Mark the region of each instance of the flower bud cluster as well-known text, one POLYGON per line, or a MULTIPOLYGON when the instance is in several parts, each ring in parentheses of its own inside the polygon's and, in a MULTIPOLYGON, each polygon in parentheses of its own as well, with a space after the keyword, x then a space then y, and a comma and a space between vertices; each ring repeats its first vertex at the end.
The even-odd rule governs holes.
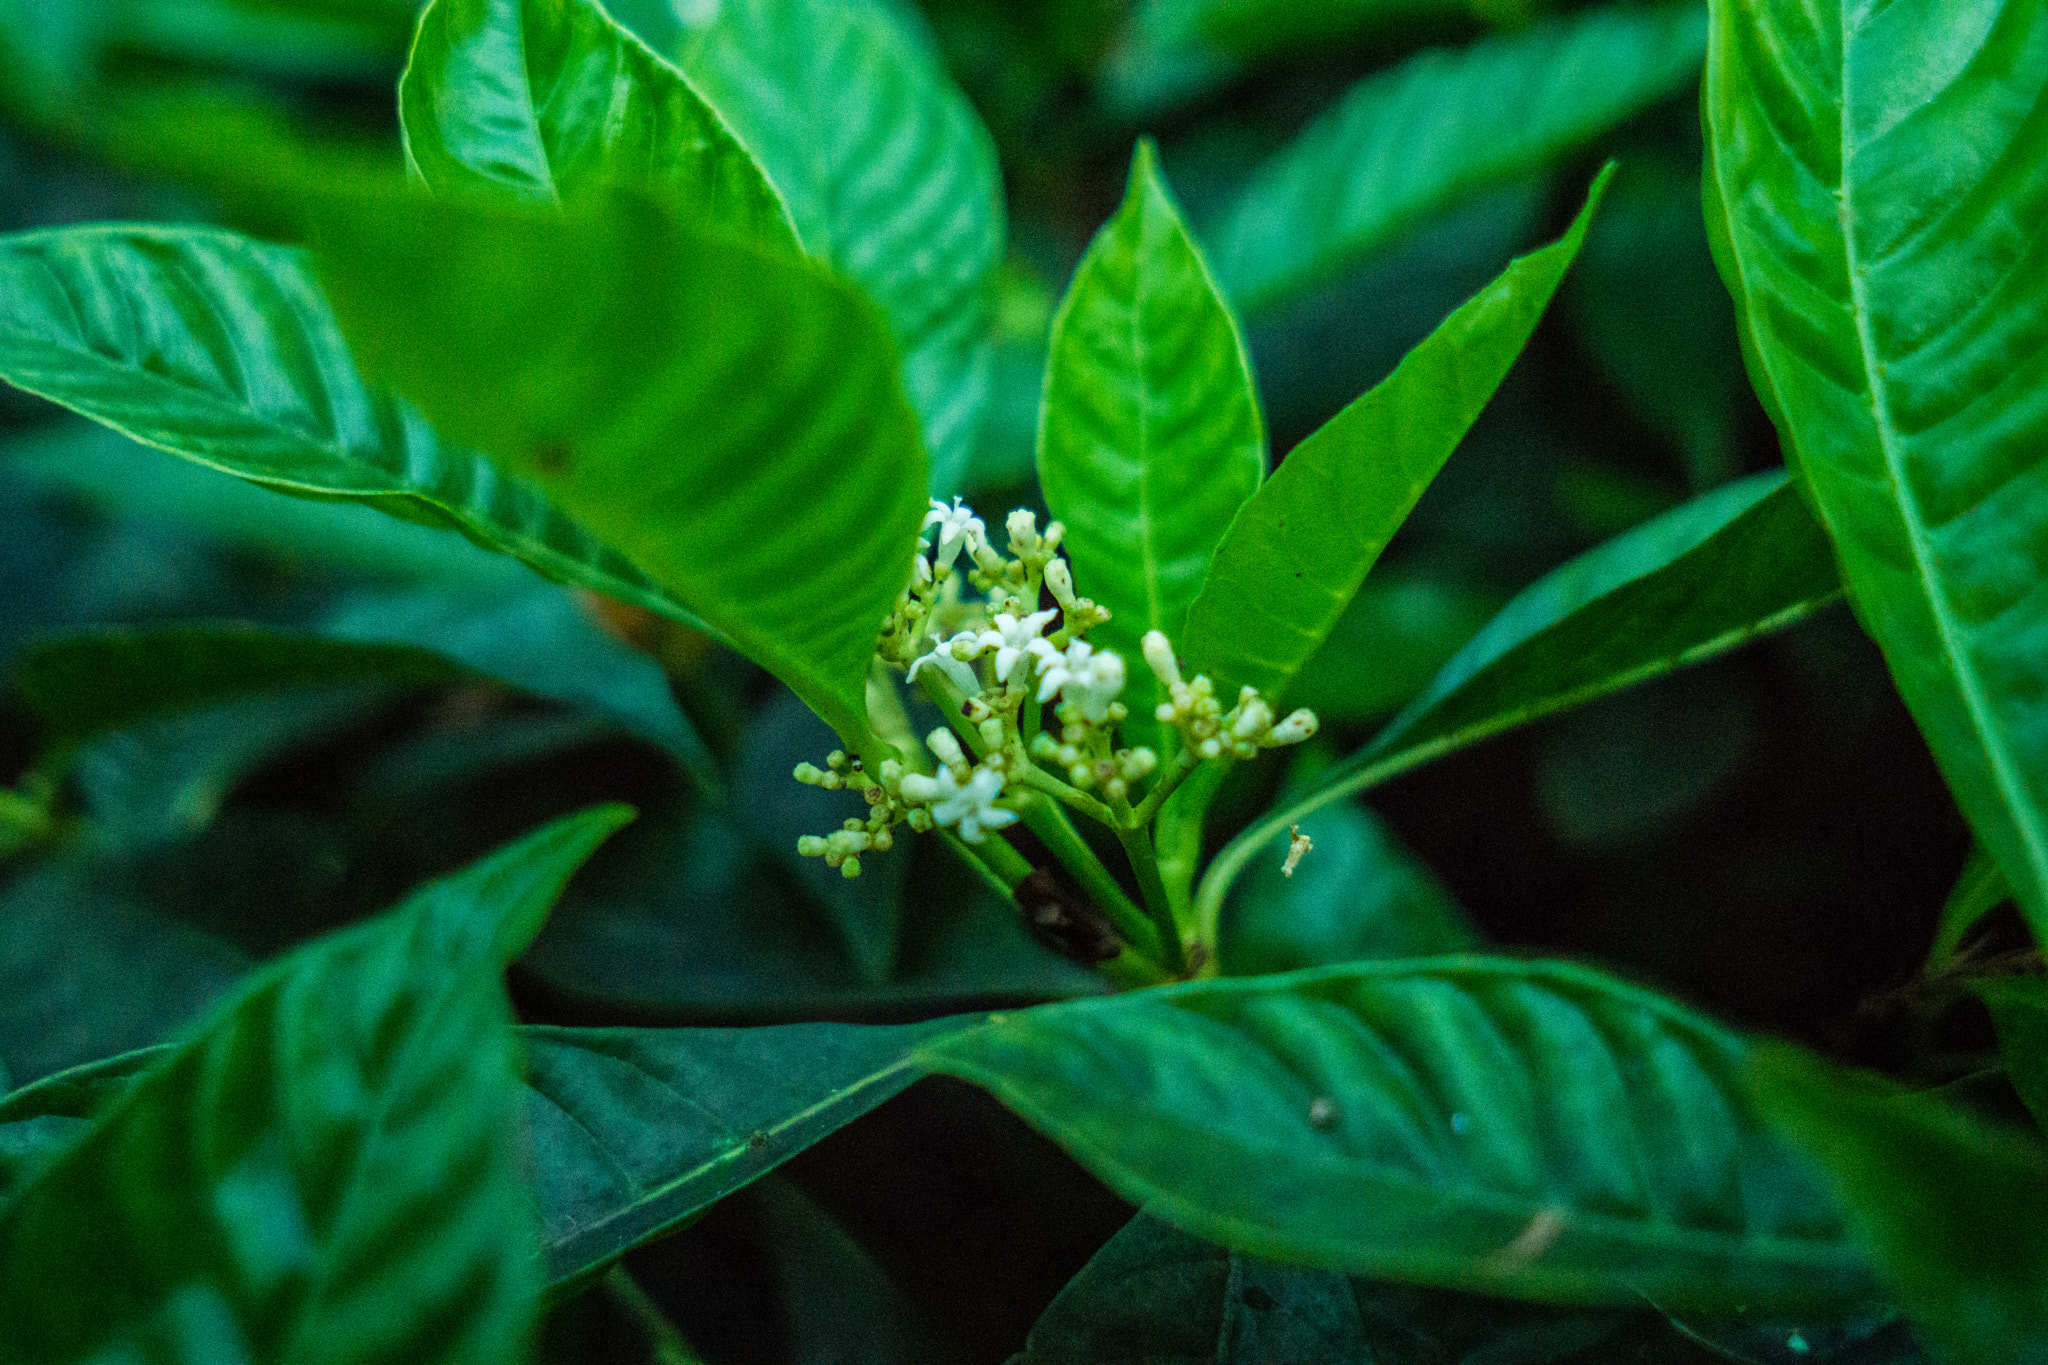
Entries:
POLYGON ((1021 783, 1120 823, 1145 819, 1171 787, 1202 759, 1252 758, 1259 749, 1300 742, 1315 733, 1316 717, 1304 709, 1276 722, 1270 704, 1250 687, 1225 711, 1206 676, 1183 680, 1171 644, 1158 630, 1143 638, 1143 656, 1167 696, 1155 716, 1178 731, 1186 752, 1137 812, 1138 786, 1159 773, 1162 757, 1149 746, 1118 747, 1117 728, 1128 720, 1126 660, 1084 638, 1111 613, 1076 591, 1070 564, 1058 553, 1065 529, 1055 520, 1042 533, 1029 509, 1016 509, 1005 520, 1010 555, 998 552, 974 511, 956 497, 950 506, 933 500, 926 522, 908 582, 883 626, 877 655, 960 713, 955 721, 984 757, 972 760, 949 729, 934 730, 925 742, 937 764, 930 774, 912 771, 893 758, 868 775, 859 761, 835 752, 824 767, 798 765, 797 781, 860 793, 871 808, 866 819, 848 819, 840 831, 799 840, 799 851, 856 876, 862 852, 887 850, 899 824, 921 831, 950 826, 972 844, 1020 818, 1000 801, 1021 783), (962 582, 983 596, 967 600, 962 582))
POLYGON ((1315 734, 1320 724, 1314 712, 1302 707, 1276 723, 1271 706, 1253 686, 1242 687, 1236 705, 1226 712, 1214 695, 1214 685, 1205 674, 1184 681, 1170 643, 1162 632, 1152 630, 1141 643, 1146 662, 1165 689, 1168 699, 1155 707, 1156 720, 1176 727, 1189 753, 1202 760, 1227 757, 1254 759, 1260 749, 1301 743, 1315 734))

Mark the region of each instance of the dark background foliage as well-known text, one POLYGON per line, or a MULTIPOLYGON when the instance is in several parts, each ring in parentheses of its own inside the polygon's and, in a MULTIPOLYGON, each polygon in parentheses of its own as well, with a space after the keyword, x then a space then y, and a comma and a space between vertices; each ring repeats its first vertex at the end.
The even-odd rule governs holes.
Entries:
MULTIPOLYGON (((549 816, 609 797, 640 805, 644 819, 585 872, 513 983, 527 1019, 581 1024, 911 1019, 1079 989, 1080 971, 1033 944, 936 847, 896 855, 849 884, 786 856, 815 813, 783 774, 822 748, 822 732, 760 675, 681 632, 622 612, 613 619, 666 663, 736 798, 714 811, 662 753, 616 726, 482 684, 306 688, 231 702, 102 737, 71 768, 57 810, 102 830, 91 845, 59 838, 0 867, 0 1073, 14 1084, 171 1034, 250 963, 371 909, 549 816)), ((1909 988, 1967 847, 1967 833, 1875 651, 1839 605, 1784 636, 1432 765, 1373 794, 1372 806, 1490 937, 1513 948, 1587 958, 1658 985, 1729 1020, 1930 1081, 1963 1076, 1984 1037, 1975 1018, 1909 988)), ((1571 555, 1725 478, 1781 463, 1775 436, 1743 380, 1732 319, 1699 223, 1696 103, 1683 91, 1606 140, 1623 169, 1563 299, 1379 569, 1439 624, 1386 634, 1361 620, 1313 701, 1331 716, 1325 751, 1348 751, 1505 596, 1571 555)), ((632 1268, 708 1360, 1001 1360, 1132 1211, 979 1091, 931 1080, 833 1137, 683 1234, 634 1255, 632 1268)), ((1051 303, 1096 226, 1115 208, 1135 136, 1156 135, 1168 176, 1199 225, 1267 152, 1357 78, 1421 48, 1481 33, 1472 15, 1378 23, 1281 52, 1231 57, 1236 73, 1174 98, 1173 54, 1145 53, 1113 0, 926 0, 925 17, 999 147, 1012 222, 996 400, 981 454, 983 513, 1027 499, 1038 358, 1051 303)), ((49 738, 10 687, 34 642, 77 627, 211 617, 295 625, 321 620, 365 584, 405 594, 425 572, 499 592, 509 571, 453 536, 258 493, 0 390, 0 761, 32 787, 49 738)), ((1277 456, 1367 386, 1506 260, 1564 225, 1600 158, 1591 153, 1441 214, 1249 334, 1277 456)), ((395 146, 390 92, 403 56, 404 19, 334 38, 271 15, 272 28, 140 23, 115 46, 130 76, 197 78, 278 104, 323 133, 395 146)), ((0 228, 201 213, 180 191, 118 175, 22 134, 0 135, 0 228)), ((553 1312, 545 1349, 559 1361, 630 1359, 644 1344, 620 1300, 590 1294, 553 1312)), ((1651 1314, 1579 1359, 1724 1359, 1651 1314)), ((1214 833, 1224 837, 1284 780, 1276 765, 1225 792, 1214 833)), ((1430 1311, 1451 1325, 1487 1308, 1449 1299, 1430 1311)))

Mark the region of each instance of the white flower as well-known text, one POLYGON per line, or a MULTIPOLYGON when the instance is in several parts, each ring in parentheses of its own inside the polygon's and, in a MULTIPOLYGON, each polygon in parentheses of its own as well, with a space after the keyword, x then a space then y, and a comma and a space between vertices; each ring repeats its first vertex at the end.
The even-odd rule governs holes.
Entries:
POLYGON ((1058 692, 1077 705, 1088 720, 1099 724, 1107 718, 1108 709, 1122 691, 1126 680, 1125 666, 1120 656, 1108 651, 1097 654, 1087 641, 1073 641, 1062 656, 1044 641, 1035 641, 1031 652, 1039 656, 1045 667, 1038 699, 1042 704, 1058 692))
POLYGON ((1278 724, 1273 726, 1259 742, 1262 747, 1276 747, 1300 743, 1313 736, 1319 728, 1318 719, 1314 712, 1306 708, 1296 710, 1278 724))
POLYGON ((1021 620, 1008 612, 998 613, 993 620, 993 629, 983 631, 978 638, 982 648, 995 650, 995 676, 999 682, 1007 682, 1016 663, 1029 655, 1031 644, 1040 643, 1043 630, 1057 615, 1056 611, 1046 610, 1027 615, 1021 620))
POLYGON ((1001 794, 1004 780, 1000 773, 986 767, 977 767, 963 785, 951 768, 942 767, 934 779, 914 774, 902 779, 901 791, 904 798, 920 804, 930 803, 932 819, 940 825, 958 824, 961 838, 969 843, 982 843, 986 831, 1003 828, 1019 819, 1016 813, 993 805, 1001 794))
POLYGON ((1163 686, 1169 689, 1183 682, 1170 641, 1163 633, 1155 629, 1146 633, 1142 640, 1142 652, 1144 658, 1163 686))
POLYGON ((963 631, 948 641, 936 641, 930 651, 914 660, 909 668, 907 680, 914 683, 922 666, 930 664, 937 668, 956 684, 969 697, 980 694, 981 686, 975 671, 959 658, 954 651, 954 646, 963 642, 972 646, 977 654, 981 648, 979 639, 971 632, 963 631))
POLYGON ((935 569, 941 574, 953 565, 962 549, 985 539, 985 529, 981 520, 956 496, 950 509, 937 499, 931 500, 930 507, 923 524, 923 530, 938 526, 939 536, 935 553, 935 569))

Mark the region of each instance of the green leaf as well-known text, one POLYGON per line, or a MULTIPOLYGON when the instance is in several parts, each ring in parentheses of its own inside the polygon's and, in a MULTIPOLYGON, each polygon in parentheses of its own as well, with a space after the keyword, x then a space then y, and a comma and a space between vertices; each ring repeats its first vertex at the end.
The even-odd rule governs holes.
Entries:
POLYGON ((2011 893, 1994 859, 1979 845, 1975 845, 1943 906, 1934 940, 1930 947, 1924 970, 1933 971, 1954 956, 1969 932, 1989 914, 2011 899, 2011 893))
POLYGON ((1577 966, 1477 958, 1443 958, 1337 967, 1274 977, 1209 981, 1034 1008, 924 1046, 922 1063, 985 1086, 1126 1198, 1190 1232, 1248 1252, 1351 1273, 1562 1302, 1725 1307, 1849 1303, 1870 1292, 1868 1276, 1827 1200, 1748 1108, 1742 1088, 1746 1049, 1739 1039, 1667 1001, 1577 966))
POLYGON ((1039 429, 1038 472, 1049 509, 1063 523, 1079 591, 1113 612, 1090 637, 1123 652, 1130 663, 1128 701, 1139 728, 1150 730, 1158 683, 1138 661, 1142 635, 1156 628, 1178 642, 1223 534, 1264 473, 1265 436, 1244 340, 1159 172, 1153 145, 1141 140, 1134 155, 1125 201, 1083 256, 1055 318, 1039 429))
POLYGON ((615 22, 594 0, 438 0, 423 13, 399 91, 400 116, 409 163, 436 195, 505 190, 547 204, 583 199, 621 185, 643 189, 694 220, 723 227, 748 240, 796 249, 795 233, 779 196, 743 146, 676 68, 615 22))
POLYGON ((902 396, 882 321, 855 291, 811 266, 683 224, 638 199, 616 198, 602 214, 368 196, 319 203, 322 269, 341 320, 371 366, 445 428, 535 479, 552 499, 661 582, 677 599, 788 684, 855 747, 868 749, 864 691, 879 631, 907 577, 925 504, 925 479, 914 417, 902 396))
POLYGON ((880 305, 896 337, 905 388, 921 419, 933 493, 945 496, 969 484, 993 367, 992 305, 1006 237, 1002 189, 994 143, 915 18, 885 0, 753 0, 694 8, 709 21, 684 40, 683 68, 763 167, 784 198, 805 248, 861 287, 880 305))
POLYGON ((1505 602, 1505 595, 1446 578, 1383 566, 1362 585, 1321 646, 1302 667, 1288 693, 1291 703, 1312 708, 1323 722, 1384 721, 1421 691, 1505 602))
POLYGON ((537 1302, 533 1215, 521 1181, 516 1133, 517 1051, 498 971, 531 935, 574 868, 626 817, 610 806, 559 822, 417 893, 387 915, 309 946, 263 971, 99 1116, 92 1129, 0 1209, 0 1332, 23 1365, 128 1348, 146 1359, 221 1360, 177 1340, 235 1341, 246 1359, 508 1362, 521 1360, 537 1302))
POLYGON ((596 710, 675 756, 708 790, 717 788, 717 771, 696 732, 678 707, 660 666, 603 628, 566 591, 530 584, 492 598, 430 593, 352 595, 317 632, 229 622, 198 622, 152 627, 108 627, 43 641, 26 654, 18 677, 23 695, 59 739, 73 739, 233 695, 360 679, 432 686, 482 677, 526 693, 596 710))
POLYGON ((1969 1365, 2048 1359, 2048 1165, 2038 1140, 1986 1121, 1929 1095, 1912 1094, 1866 1075, 1841 1071, 1784 1044, 1756 1050, 1751 1078, 1762 1114, 1813 1160, 1839 1197, 1851 1230, 1940 1360, 1969 1365))
POLYGON ((1242 884, 1219 928, 1218 969, 1229 976, 1254 976, 1353 961, 1435 956, 1479 950, 1485 940, 1436 877, 1361 803, 1346 802, 1314 812, 1296 826, 1314 844, 1289 876, 1278 853, 1260 862, 1242 884))
POLYGON ((1469 194, 1528 172, 1597 139, 1612 127, 1685 86, 1698 72, 1705 26, 1697 3, 1603 6, 1540 22, 1520 32, 1482 40, 1465 49, 1428 52, 1364 80, 1250 177, 1236 203, 1211 235, 1219 278, 1236 304, 1247 312, 1263 309, 1323 279, 1469 194))
POLYGON ((174 1054, 176 1045, 164 1044, 126 1052, 49 1075, 0 1098, 0 1206, 34 1179, 48 1162, 84 1138, 92 1129, 91 1117, 131 1089, 141 1076, 174 1054))
POLYGON ((1247 684, 1276 702, 1329 635, 1373 565, 1520 355, 1584 239, 1612 170, 1602 172, 1574 223, 1561 240, 1518 260, 1407 355, 1393 373, 1301 443, 1240 510, 1217 548, 1204 586, 1188 611, 1183 652, 1192 668, 1216 676, 1226 697, 1247 684))
POLYGON ((1050 1304, 1031 1332, 1019 1365, 1122 1365, 1139 1360, 1188 1365, 1250 1365, 1280 1361, 1364 1362, 1425 1360, 1492 1365, 1543 1365, 1586 1358, 1585 1351, 1615 1335, 1625 1316, 1601 1311, 1551 1309, 1372 1281, 1265 1261, 1199 1240, 1150 1215, 1140 1214, 1104 1246, 1050 1304))
POLYGON ((1978 837, 1996 858, 2038 937, 2048 934, 2048 661, 2037 645, 2048 607, 2031 589, 2043 573, 2048 516, 2048 286, 2036 224, 2048 209, 2048 151, 2034 114, 2048 80, 2048 13, 2033 5, 1900 0, 1871 12, 1837 13, 1781 1, 1741 5, 1715 0, 1705 93, 1712 211, 1722 217, 1723 264, 1748 330, 1754 379, 1778 417, 1790 462, 1836 543, 1850 596, 1978 837))
POLYGON ((528 484, 504 476, 479 456, 444 445, 418 416, 363 380, 301 253, 209 228, 108 226, 57 229, 0 238, 0 378, 145 442, 280 491, 360 501, 402 517, 457 528, 483 545, 522 560, 552 579, 578 584, 690 622, 695 619, 644 575, 574 525, 528 484))
POLYGON ((1970 988, 1989 1008, 1998 1036, 2000 1054, 2008 1079, 2038 1123, 2048 1129, 2048 980, 2036 977, 1991 977, 1971 981, 1970 988))
POLYGON ((896 1026, 801 1024, 745 1029, 524 1029, 528 1055, 528 1127, 547 1234, 548 1275, 557 1284, 584 1276, 644 1241, 659 1236, 900 1091, 924 1073, 911 1057, 918 1045, 977 1023, 969 1018, 896 1026))
POLYGON ((1578 557, 1518 595, 1368 747, 1329 770, 1309 793, 1244 831, 1213 862, 1200 892, 1199 917, 1212 926, 1228 885, 1248 858, 1309 812, 1460 747, 1720 653, 1809 616, 1839 594, 1830 545, 1782 474, 1768 473, 1727 485, 1578 557))

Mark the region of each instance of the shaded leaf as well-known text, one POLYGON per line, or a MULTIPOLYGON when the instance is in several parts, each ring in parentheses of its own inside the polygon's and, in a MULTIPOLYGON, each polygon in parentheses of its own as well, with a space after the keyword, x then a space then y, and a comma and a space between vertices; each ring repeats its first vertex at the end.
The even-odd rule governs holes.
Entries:
POLYGON ((2048 519, 2048 347, 2047 239, 2035 229, 2048 205, 2048 150, 2038 126, 2048 75, 2048 13, 2029 5, 1902 0, 1866 14, 1826 12, 1782 0, 1741 5, 1715 0, 1703 107, 1709 139, 1709 226, 1748 338, 1753 381, 1779 423, 1788 459, 1836 543, 1848 592, 1978 837, 1997 860, 2037 936, 2048 935, 2048 663, 2039 647, 2048 605, 2036 592, 2048 519))
POLYGON ((548 204, 589 197, 620 185, 642 188, 693 219, 727 228, 748 240, 796 248, 795 235, 780 198, 752 157, 676 68, 615 22, 594 0, 439 0, 423 14, 399 90, 400 117, 410 166, 437 195, 498 190, 548 204))
POLYGON ((1998 1034, 2000 1056, 2009 1080, 2038 1123, 2048 1130, 2048 980, 2036 977, 1984 978, 1971 982, 1971 989, 1989 1008, 1998 1034))
POLYGON ((561 821, 417 893, 389 914, 314 944, 261 971, 199 1029, 104 1110, 84 1139, 55 1159, 0 1211, 0 1327, 16 1360, 73 1361, 95 1351, 153 1343, 151 1359, 212 1360, 191 1343, 239 1340, 248 1358, 510 1362, 522 1358, 537 1299, 531 1209, 518 1178, 515 1128, 516 1050, 498 970, 532 934, 573 869, 624 817, 614 806, 561 821))
POLYGON ((2011 899, 2011 892, 1994 859, 1979 845, 1974 845, 1964 867, 1942 908, 1934 940, 1929 949, 1925 970, 1932 970, 1955 955, 1968 933, 1989 914, 2011 899))
POLYGON ((1360 588, 1315 654, 1303 665, 1288 694, 1291 703, 1315 710, 1323 723, 1383 720, 1415 697, 1499 609, 1505 596, 1455 582, 1382 566, 1360 588))
POLYGON ((1351 1273, 1562 1302, 1737 1307, 1852 1305, 1871 1291, 1868 1274, 1827 1198, 1749 1108, 1743 1084, 1747 1050, 1736 1037, 1662 999, 1577 966, 1474 957, 1341 966, 1274 977, 1203 982, 1024 1010, 924 1046, 923 1064, 985 1086, 1121 1194, 1187 1231, 1245 1251, 1351 1273))
POLYGON ((1762 1114, 1812 1159, 1838 1195, 1850 1229, 1941 1361, 2012 1362, 2048 1358, 2048 1204, 2048 1157, 2033 1138, 1976 1117, 1931 1095, 1915 1095, 1864 1074, 1843 1072, 1788 1046, 1775 1045, 1757 1050, 1752 1066, 1753 1085, 1762 1114))
POLYGON ((920 417, 934 495, 950 495, 974 481, 972 467, 992 378, 991 307, 1006 236, 1002 190, 994 143, 912 14, 886 0, 754 0, 697 9, 709 19, 682 41, 683 66, 781 191, 805 248, 866 290, 887 316, 901 356, 904 386, 920 417))
POLYGON ((1525 173, 1580 147, 1639 111, 1683 88, 1697 73, 1705 30, 1700 8, 1688 3, 1604 6, 1542 21, 1518 33, 1484 39, 1465 49, 1428 52, 1362 81, 1256 172, 1212 234, 1218 275, 1235 304, 1249 313, 1322 280, 1467 194, 1525 173))
POLYGON ((1520 355, 1582 242, 1610 173, 1603 172, 1574 224, 1561 240, 1517 261, 1406 356, 1392 374, 1301 443, 1237 513, 1215 554, 1199 595, 1188 609, 1183 651, 1193 669, 1215 675, 1227 697, 1247 684, 1277 703, 1296 674, 1325 641, 1374 563, 1520 355))
POLYGON ((1369 746, 1326 772, 1310 792, 1246 830, 1213 862, 1201 888, 1201 909, 1212 925, 1223 894, 1245 860, 1308 812, 1450 751, 1727 650, 1808 616, 1839 594, 1830 545, 1782 474, 1762 474, 1719 489, 1569 562, 1516 597, 1369 746))
POLYGON ((810 266, 682 224, 638 200, 612 200, 608 212, 583 214, 367 196, 321 204, 322 266, 340 317, 370 363, 450 430, 535 478, 548 495, 655 577, 734 644, 783 679, 856 748, 868 747, 864 688, 881 624, 907 577, 925 501, 922 456, 881 321, 855 291, 810 266))
POLYGON ((1177 642, 1232 517, 1259 486, 1265 464, 1264 431, 1243 339, 1160 175, 1154 146, 1146 140, 1136 148, 1124 203, 1083 256, 1054 322, 1039 434, 1037 466, 1048 507, 1063 523, 1079 591, 1113 612, 1090 639, 1124 652, 1129 666, 1128 700, 1137 728, 1151 731, 1159 684, 1139 662, 1139 640, 1156 628, 1177 642))
POLYGON ((364 501, 384 512, 459 529, 486 546, 523 560, 544 574, 687 620, 695 619, 637 570, 565 518, 528 484, 508 478, 475 454, 449 447, 413 412, 364 382, 301 253, 208 228, 110 226, 55 229, 0 238, 0 378, 145 442, 282 491, 364 501))
POLYGON ((1318 809, 1297 826, 1314 843, 1290 876, 1283 875, 1280 852, 1258 863, 1242 881, 1218 931, 1218 967, 1226 975, 1253 976, 1352 961, 1436 956, 1478 950, 1485 940, 1437 878, 1362 803, 1347 802, 1318 809))
POLYGON ((522 1030, 528 1053, 528 1125, 547 1233, 548 1277, 557 1284, 589 1274, 640 1243, 662 1234, 903 1089, 924 1072, 911 1058, 919 1043, 971 1026, 974 1018, 895 1026, 803 1024, 746 1029, 573 1029, 538 1027, 522 1030))

